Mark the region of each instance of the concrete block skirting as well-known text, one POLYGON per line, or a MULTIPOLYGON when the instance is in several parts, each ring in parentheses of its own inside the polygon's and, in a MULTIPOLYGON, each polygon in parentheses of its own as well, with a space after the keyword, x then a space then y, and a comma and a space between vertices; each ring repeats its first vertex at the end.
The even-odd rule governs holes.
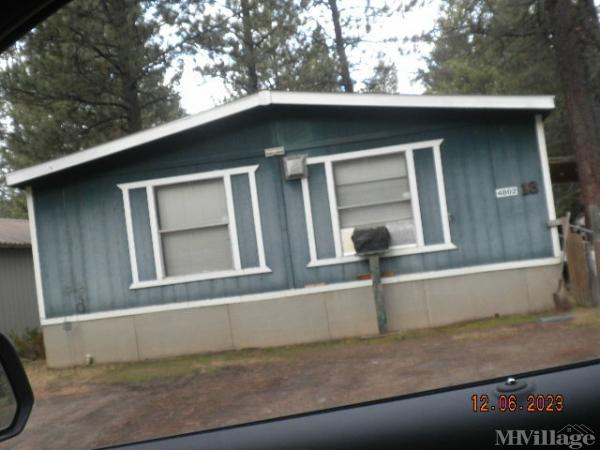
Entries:
MULTIPOLYGON (((76 321, 43 326, 48 366, 57 368, 85 364, 87 354, 99 363, 133 361, 181 355, 256 347, 268 347, 377 334, 377 322, 371 286, 360 286, 351 288, 270 299, 147 313, 118 317, 76 321)), ((390 331, 397 331, 429 327, 494 316, 550 310, 554 307, 553 297, 560 275, 560 265, 505 270, 385 284, 384 293, 390 331)))

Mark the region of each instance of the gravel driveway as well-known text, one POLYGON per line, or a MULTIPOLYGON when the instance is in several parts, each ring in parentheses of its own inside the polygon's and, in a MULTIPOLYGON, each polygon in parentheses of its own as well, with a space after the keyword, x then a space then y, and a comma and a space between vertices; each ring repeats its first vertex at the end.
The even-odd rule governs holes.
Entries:
POLYGON ((118 366, 101 375, 88 375, 103 368, 86 368, 64 373, 37 368, 58 381, 54 384, 43 383, 38 372, 32 377, 37 400, 30 422, 21 436, 0 446, 4 449, 25 450, 60 449, 85 449, 204 429, 386 397, 571 362, 600 356, 600 316, 595 310, 579 310, 573 320, 544 322, 532 317, 515 321, 489 321, 403 335, 277 349, 234 352, 211 358, 194 357, 165 361, 158 372, 158 363, 118 366))

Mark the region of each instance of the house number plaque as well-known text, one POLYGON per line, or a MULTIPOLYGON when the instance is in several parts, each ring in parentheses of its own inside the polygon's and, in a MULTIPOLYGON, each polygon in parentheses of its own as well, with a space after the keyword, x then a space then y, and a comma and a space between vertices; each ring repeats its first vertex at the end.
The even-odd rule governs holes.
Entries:
POLYGON ((515 196, 519 195, 519 190, 517 186, 509 186, 511 187, 507 187, 497 188, 495 191, 496 198, 502 198, 515 196))

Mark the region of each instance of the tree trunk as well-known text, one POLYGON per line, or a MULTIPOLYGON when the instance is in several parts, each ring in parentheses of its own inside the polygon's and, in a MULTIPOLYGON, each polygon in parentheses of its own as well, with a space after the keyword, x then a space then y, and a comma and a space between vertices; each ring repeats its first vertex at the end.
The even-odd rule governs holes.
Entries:
POLYGON ((576 3, 564 0, 545 0, 545 10, 547 19, 548 31, 551 35, 556 57, 557 68, 566 105, 567 119, 577 163, 583 203, 586 209, 588 224, 590 224, 590 207, 600 207, 600 126, 596 111, 589 67, 586 63, 590 57, 590 52, 596 52, 594 48, 596 41, 593 37, 598 35, 598 21, 595 12, 591 17, 589 12, 593 7, 592 0, 580 1, 576 3))
POLYGON ((118 63, 120 69, 121 99, 126 106, 127 116, 127 133, 133 133, 142 130, 142 112, 138 92, 138 77, 140 68, 136 66, 136 58, 132 47, 134 46, 137 39, 134 20, 129 14, 136 5, 129 0, 118 0, 109 5, 105 2, 105 11, 112 15, 114 21, 115 27, 118 31, 117 47, 116 51, 118 63))
POLYGON ((345 43, 342 32, 340 21, 340 15, 337 3, 337 0, 328 0, 329 7, 332 15, 332 20, 334 25, 335 37, 335 44, 340 66, 340 73, 342 81, 342 86, 345 92, 354 92, 353 83, 350 74, 348 61, 345 48, 345 43))
POLYGON ((242 13, 243 41, 244 49, 243 53, 247 72, 248 79, 246 89, 249 95, 259 90, 259 86, 256 65, 256 55, 254 43, 252 35, 251 9, 248 0, 241 0, 240 4, 242 13))

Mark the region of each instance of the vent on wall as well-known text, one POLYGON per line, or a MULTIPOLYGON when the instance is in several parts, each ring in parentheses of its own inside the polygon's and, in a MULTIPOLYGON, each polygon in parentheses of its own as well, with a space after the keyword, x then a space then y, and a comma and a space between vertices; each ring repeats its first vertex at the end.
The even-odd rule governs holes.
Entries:
POLYGON ((286 180, 292 180, 304 178, 308 176, 308 171, 306 161, 306 155, 289 155, 282 159, 284 170, 286 180))

